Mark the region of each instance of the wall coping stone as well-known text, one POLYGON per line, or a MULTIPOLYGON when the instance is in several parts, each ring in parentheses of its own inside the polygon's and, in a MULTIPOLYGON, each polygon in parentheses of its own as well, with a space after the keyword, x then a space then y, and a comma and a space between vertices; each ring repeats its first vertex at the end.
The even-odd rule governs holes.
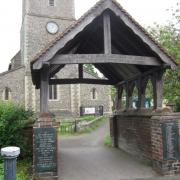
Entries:
POLYGON ((155 118, 162 118, 162 120, 164 116, 166 116, 170 118, 171 117, 180 117, 180 112, 177 113, 164 111, 164 109, 152 110, 154 109, 129 109, 131 110, 118 111, 114 111, 113 116, 129 116, 127 117, 134 116, 145 116, 149 117, 153 116, 153 120, 155 118))

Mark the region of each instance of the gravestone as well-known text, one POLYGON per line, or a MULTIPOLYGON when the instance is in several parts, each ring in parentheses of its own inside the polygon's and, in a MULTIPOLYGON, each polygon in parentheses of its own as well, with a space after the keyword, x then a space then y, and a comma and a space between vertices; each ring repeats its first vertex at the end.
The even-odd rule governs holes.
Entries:
POLYGON ((178 159, 180 158, 179 147, 180 143, 179 142, 180 138, 179 140, 179 132, 178 123, 175 121, 171 122, 166 122, 162 124, 162 128, 163 142, 163 148, 164 156, 164 160, 171 160, 178 159))
POLYGON ((38 119, 34 126, 34 136, 33 150, 34 158, 33 156, 34 168, 34 172, 35 176, 39 178, 42 177, 50 177, 57 178, 57 154, 58 150, 57 145, 57 130, 58 126, 54 123, 53 124, 52 120, 49 115, 44 115, 38 119))

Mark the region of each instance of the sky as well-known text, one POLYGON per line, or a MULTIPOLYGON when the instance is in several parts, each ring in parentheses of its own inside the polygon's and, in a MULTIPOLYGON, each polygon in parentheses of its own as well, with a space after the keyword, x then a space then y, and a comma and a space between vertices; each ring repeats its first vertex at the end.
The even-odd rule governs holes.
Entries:
MULTIPOLYGON (((7 0, 1 2, 0 11, 0 47, 1 51, 0 56, 0 73, 6 71, 8 67, 10 60, 16 53, 20 48, 20 32, 22 16, 22 0, 7 0)), ((178 0, 117 0, 139 23, 143 26, 152 26, 155 21, 159 24, 165 24, 169 20, 171 16, 166 10, 171 7, 175 6, 178 0)), ((75 0, 76 19, 78 18, 97 2, 99 0, 75 0)))

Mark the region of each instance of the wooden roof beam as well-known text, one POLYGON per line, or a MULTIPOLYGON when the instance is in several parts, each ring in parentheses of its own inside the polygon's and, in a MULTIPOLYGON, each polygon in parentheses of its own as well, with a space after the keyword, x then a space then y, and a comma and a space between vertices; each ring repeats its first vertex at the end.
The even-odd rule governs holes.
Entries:
POLYGON ((107 85, 114 85, 114 83, 113 82, 109 80, 99 79, 84 79, 78 78, 80 79, 50 79, 49 82, 50 85, 63 84, 92 84, 107 85))
POLYGON ((71 54, 67 55, 56 55, 50 63, 51 64, 105 64, 109 63, 116 64, 126 64, 136 65, 155 66, 160 66, 162 65, 156 57, 137 56, 128 55, 112 54, 71 54))
POLYGON ((110 14, 106 11, 105 13, 104 11, 103 17, 103 21, 104 37, 104 53, 106 54, 110 54, 112 53, 111 40, 111 25, 110 14))

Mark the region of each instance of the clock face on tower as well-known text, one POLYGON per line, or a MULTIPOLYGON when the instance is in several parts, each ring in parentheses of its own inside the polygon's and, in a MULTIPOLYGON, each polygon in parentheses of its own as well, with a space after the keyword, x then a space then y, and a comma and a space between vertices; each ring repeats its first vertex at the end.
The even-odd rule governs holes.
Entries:
POLYGON ((51 34, 56 34, 58 32, 59 28, 58 24, 54 22, 48 22, 46 26, 47 31, 51 34))

